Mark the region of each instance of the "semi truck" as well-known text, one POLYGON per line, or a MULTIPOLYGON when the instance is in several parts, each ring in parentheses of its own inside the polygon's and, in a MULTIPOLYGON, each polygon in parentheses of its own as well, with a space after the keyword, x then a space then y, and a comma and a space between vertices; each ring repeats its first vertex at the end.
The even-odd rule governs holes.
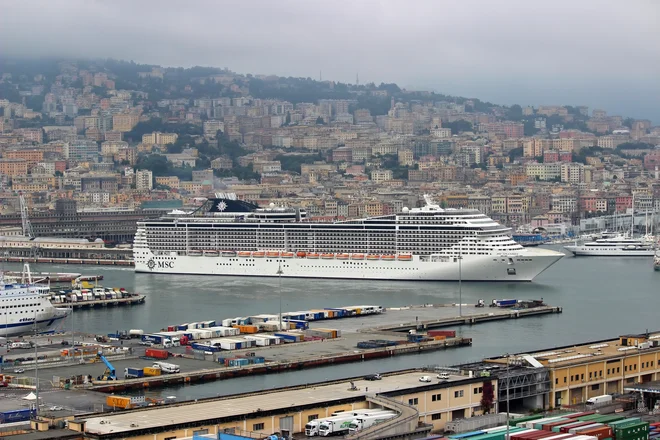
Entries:
POLYGON ((366 429, 367 429, 376 424, 381 423, 390 419, 395 418, 398 414, 394 412, 390 411, 385 412, 361 416, 352 421, 349 426, 349 433, 353 434, 352 433, 366 429))
POLYGON ((359 410, 333 413, 330 417, 312 420, 305 425, 305 436, 311 437, 319 435, 319 431, 320 425, 326 421, 331 420, 347 421, 349 422, 353 421, 357 417, 383 412, 385 410, 379 409, 362 409, 364 410, 359 410))
POLYGON ((144 372, 142 368, 135 368, 129 367, 124 369, 124 375, 125 379, 137 378, 141 378, 144 377, 144 372))
POLYGON ((602 396, 597 396, 590 398, 586 401, 586 405, 587 407, 608 404, 606 403, 610 403, 614 400, 613 399, 611 395, 600 395, 602 396))
POLYGON ((165 362, 156 362, 153 364, 153 368, 160 368, 162 372, 170 374, 180 373, 180 366, 178 365, 165 362))
POLYGON ((348 420, 339 418, 338 420, 333 420, 332 418, 324 421, 320 423, 318 431, 319 435, 320 436, 343 435, 348 433, 350 428, 351 423, 353 422, 354 418, 348 420))

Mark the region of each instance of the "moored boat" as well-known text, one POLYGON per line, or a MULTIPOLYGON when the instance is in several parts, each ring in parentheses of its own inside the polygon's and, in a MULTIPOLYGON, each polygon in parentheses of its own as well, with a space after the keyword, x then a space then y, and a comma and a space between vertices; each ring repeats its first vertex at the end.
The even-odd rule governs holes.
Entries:
POLYGON ((372 254, 367 256, 367 260, 378 260, 380 259, 380 255, 374 255, 372 254))
POLYGON ((252 253, 247 251, 240 251, 242 252, 238 252, 238 256, 241 257, 245 258, 246 257, 250 257, 252 253))
POLYGON ((341 260, 345 260, 349 259, 349 254, 343 253, 341 253, 336 255, 336 259, 341 260))
POLYGON ((351 257, 352 260, 363 260, 365 257, 365 255, 363 254, 352 254, 351 257))
POLYGON ((222 251, 222 253, 221 253, 223 257, 236 257, 237 253, 234 251, 222 251))
POLYGON ((191 256, 200 256, 202 255, 202 251, 198 250, 190 250, 189 252, 188 250, 188 255, 191 256))
POLYGON ((403 261, 411 261, 412 259, 412 255, 410 254, 402 254, 398 255, 398 260, 403 261))
POLYGON ((388 261, 393 261, 395 260, 395 256, 393 255, 383 255, 381 258, 381 260, 388 261))
POLYGON ((328 260, 330 259, 334 259, 335 255, 332 253, 325 253, 321 255, 321 258, 324 259, 328 260))
POLYGON ((307 258, 312 259, 318 259, 320 255, 321 254, 315 253, 309 253, 308 255, 307 253, 307 258))
POLYGON ((278 251, 268 251, 266 254, 267 257, 276 258, 280 256, 280 252, 278 251))
POLYGON ((294 257, 294 253, 292 252, 282 252, 281 255, 282 258, 292 258, 294 257))
POLYGON ((219 252, 214 250, 206 250, 208 251, 204 251, 204 255, 207 256, 211 257, 215 257, 219 256, 219 252))
POLYGON ((252 257, 258 258, 262 258, 267 254, 263 251, 252 252, 252 257))

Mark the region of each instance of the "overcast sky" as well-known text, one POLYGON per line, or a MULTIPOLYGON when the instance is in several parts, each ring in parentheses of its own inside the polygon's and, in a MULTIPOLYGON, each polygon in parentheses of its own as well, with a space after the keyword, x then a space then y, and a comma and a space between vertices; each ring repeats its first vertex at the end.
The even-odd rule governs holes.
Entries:
POLYGON ((353 83, 358 72, 361 82, 394 82, 409 88, 431 88, 444 93, 478 98, 504 104, 583 104, 634 117, 650 118, 660 125, 660 0, 408 0, 390 1, 352 0, 204 0, 192 1, 156 0, 77 0, 39 1, 20 0, 3 2, 0 18, 0 53, 13 54, 109 57, 170 66, 208 65, 229 68, 237 72, 317 77, 353 83))

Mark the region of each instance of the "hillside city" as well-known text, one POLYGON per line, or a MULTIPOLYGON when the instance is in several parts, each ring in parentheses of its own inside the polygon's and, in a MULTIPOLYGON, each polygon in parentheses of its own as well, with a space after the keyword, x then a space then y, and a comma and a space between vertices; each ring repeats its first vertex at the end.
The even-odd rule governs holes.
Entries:
POLYGON ((304 207, 312 219, 325 220, 384 215, 423 204, 422 194, 431 194, 441 206, 474 208, 509 226, 553 227, 559 231, 589 217, 616 213, 659 208, 660 125, 587 107, 540 103, 534 107, 506 106, 427 91, 402 89, 395 84, 345 84, 328 80, 235 73, 225 68, 166 68, 113 60, 43 61, 11 60, 0 67, 0 138, 1 214, 18 213, 21 194, 32 212, 53 209, 58 199, 74 199, 79 210, 115 211, 124 209, 193 206, 215 193, 235 193, 238 198, 258 203, 304 207))

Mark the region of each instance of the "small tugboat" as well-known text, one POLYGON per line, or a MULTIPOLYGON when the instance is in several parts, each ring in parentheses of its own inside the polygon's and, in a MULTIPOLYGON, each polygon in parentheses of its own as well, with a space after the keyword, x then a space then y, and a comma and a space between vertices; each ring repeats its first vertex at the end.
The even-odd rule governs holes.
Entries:
POLYGON ((655 271, 660 271, 660 256, 656 250, 656 254, 654 255, 653 266, 655 271))

